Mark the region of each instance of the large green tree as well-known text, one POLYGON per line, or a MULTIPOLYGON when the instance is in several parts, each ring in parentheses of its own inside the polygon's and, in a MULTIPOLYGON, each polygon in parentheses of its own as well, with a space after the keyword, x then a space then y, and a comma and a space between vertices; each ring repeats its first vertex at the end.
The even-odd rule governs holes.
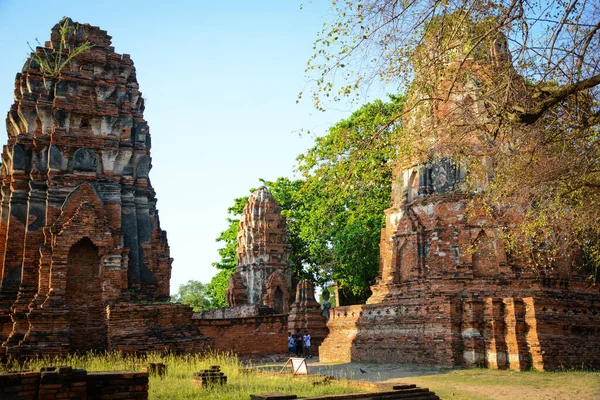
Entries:
POLYGON ((207 296, 207 290, 206 285, 198 281, 190 280, 185 284, 180 285, 178 293, 171 298, 171 302, 187 304, 191 306, 196 313, 210 308, 210 301, 207 296))
POLYGON ((317 138, 314 146, 298 158, 298 169, 303 175, 303 183, 296 194, 302 201, 301 208, 295 211, 298 223, 299 236, 306 244, 306 258, 307 270, 313 273, 317 282, 335 281, 351 302, 365 301, 369 294, 369 286, 373 284, 378 271, 380 231, 385 221, 383 211, 390 206, 392 171, 397 155, 397 144, 402 133, 400 123, 389 124, 391 118, 401 112, 405 98, 393 95, 388 102, 378 100, 363 106, 347 118, 334 125, 325 136, 317 138))

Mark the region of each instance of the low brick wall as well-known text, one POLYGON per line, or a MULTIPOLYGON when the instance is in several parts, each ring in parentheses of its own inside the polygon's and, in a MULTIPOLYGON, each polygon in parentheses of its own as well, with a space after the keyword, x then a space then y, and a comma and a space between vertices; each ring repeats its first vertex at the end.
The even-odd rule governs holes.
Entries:
POLYGON ((600 368, 600 313, 597 302, 592 296, 575 296, 553 299, 547 295, 539 298, 531 297, 498 297, 445 300, 441 298, 417 299, 407 299, 393 303, 369 304, 333 308, 328 326, 331 332, 320 347, 320 360, 326 362, 341 362, 360 361, 455 366, 475 366, 502 369, 524 370, 531 368, 538 370, 557 370, 563 368, 600 368))
POLYGON ((24 372, 22 373, 6 373, 0 374, 0 399, 13 399, 18 400, 33 399, 37 399, 38 397, 40 382, 40 372, 24 372))
POLYGON ((231 352, 241 355, 274 354, 287 353, 287 315, 270 315, 241 318, 213 319, 202 318, 194 319, 200 331, 211 338, 211 348, 218 351, 231 352))
POLYGON ((108 349, 128 353, 162 352, 167 351, 182 354, 197 353, 207 348, 208 340, 204 332, 200 332, 192 320, 193 309, 186 305, 160 304, 152 304, 144 305, 124 303, 109 306, 107 314, 108 349))
POLYGON ((148 399, 148 373, 128 371, 98 372, 88 373, 84 370, 73 369, 69 367, 47 367, 38 372, 5 373, 0 375, 0 399, 31 400, 42 399, 46 400, 65 399, 92 400, 131 400, 148 399))
POLYGON ((457 356, 462 357, 462 350, 458 355, 453 346, 460 337, 460 329, 452 329, 452 315, 449 304, 426 304, 422 301, 408 301, 401 306, 388 304, 368 305, 359 305, 339 307, 332 310, 328 325, 330 332, 319 349, 320 361, 337 362, 366 361, 371 362, 440 365, 455 366, 457 356))
POLYGON ((237 318, 241 318, 252 317, 260 315, 260 307, 256 304, 244 304, 244 305, 232 307, 225 307, 194 313, 193 316, 194 319, 218 319, 237 318))

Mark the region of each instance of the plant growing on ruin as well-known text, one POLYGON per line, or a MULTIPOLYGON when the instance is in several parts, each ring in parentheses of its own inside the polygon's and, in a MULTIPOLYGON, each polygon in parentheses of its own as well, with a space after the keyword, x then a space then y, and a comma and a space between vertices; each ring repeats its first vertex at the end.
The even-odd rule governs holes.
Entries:
POLYGON ((76 46, 73 44, 73 40, 77 35, 80 28, 79 24, 73 25, 70 18, 64 17, 58 25, 58 31, 60 38, 58 49, 47 49, 36 39, 38 46, 36 50, 27 42, 32 53, 31 56, 34 61, 39 64, 41 72, 44 76, 54 78, 58 77, 67 64, 76 56, 94 47, 88 40, 76 46))

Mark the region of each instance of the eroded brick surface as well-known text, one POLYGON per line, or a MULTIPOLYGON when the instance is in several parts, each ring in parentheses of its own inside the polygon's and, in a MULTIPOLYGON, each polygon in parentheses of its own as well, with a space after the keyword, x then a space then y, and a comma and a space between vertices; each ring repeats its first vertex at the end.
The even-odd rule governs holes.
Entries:
POLYGON ((287 315, 260 315, 244 317, 215 319, 202 317, 197 315, 195 320, 201 332, 211 338, 210 345, 212 349, 225 352, 231 352, 241 355, 258 355, 281 354, 287 353, 287 315))
MULTIPOLYGON (((30 57, 15 80, 15 100, 6 119, 8 142, 3 148, 0 175, 0 325, 2 351, 15 356, 38 354, 53 355, 76 351, 116 349, 117 345, 108 324, 107 306, 113 307, 112 322, 116 325, 122 304, 126 304, 132 316, 148 314, 146 307, 137 303, 168 300, 172 261, 165 233, 160 227, 155 194, 148 177, 151 166, 149 126, 143 118, 144 104, 136 78, 136 72, 130 56, 115 53, 110 36, 99 27, 70 23, 78 31, 67 39, 72 47, 89 40, 93 47, 77 56, 55 77, 42 74, 39 64, 30 57)), ((155 310, 162 325, 140 324, 126 326, 126 335, 137 335, 140 348, 168 336, 160 333, 181 326, 180 308, 163 305, 155 310)), ((60 46, 59 25, 52 29, 50 41, 35 51, 39 54, 55 54, 60 46)), ((169 349, 173 341, 167 338, 163 347, 169 349)), ((197 331, 189 319, 187 330, 197 331)))
POLYGON ((296 295, 294 303, 292 304, 288 318, 288 330, 294 334, 298 329, 303 335, 307 329, 311 337, 311 351, 312 355, 318 355, 320 345, 328 333, 325 317, 323 316, 319 303, 315 300, 314 287, 310 281, 303 280, 298 283, 296 290, 296 295))

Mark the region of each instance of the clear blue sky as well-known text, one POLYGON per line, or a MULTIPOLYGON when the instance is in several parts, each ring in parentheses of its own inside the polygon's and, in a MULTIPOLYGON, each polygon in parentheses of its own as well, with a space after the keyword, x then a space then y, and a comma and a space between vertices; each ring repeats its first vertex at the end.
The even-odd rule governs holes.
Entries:
POLYGON ((272 180, 280 176, 292 176, 296 156, 312 145, 313 139, 293 132, 302 128, 323 134, 328 126, 349 115, 350 109, 322 113, 313 109, 310 101, 295 102, 297 94, 305 89, 304 65, 312 53, 313 41, 328 12, 328 1, 318 0, 300 10, 300 0, 244 1, 172 1, 102 0, 44 1, 0 0, 0 36, 2 40, 2 58, 0 64, 0 110, 5 116, 12 102, 15 74, 20 71, 29 51, 27 42, 35 43, 36 36, 42 43, 48 39, 51 27, 64 16, 71 17, 74 21, 99 26, 111 35, 116 52, 130 54, 136 67, 140 88, 146 101, 145 118, 149 123, 153 146, 151 180, 157 194, 161 226, 167 233, 174 263, 170 291, 176 292, 179 285, 193 279, 207 283, 217 271, 210 264, 218 259, 216 237, 226 226, 227 209, 236 197, 247 195, 249 188, 258 186, 258 178, 272 180))

